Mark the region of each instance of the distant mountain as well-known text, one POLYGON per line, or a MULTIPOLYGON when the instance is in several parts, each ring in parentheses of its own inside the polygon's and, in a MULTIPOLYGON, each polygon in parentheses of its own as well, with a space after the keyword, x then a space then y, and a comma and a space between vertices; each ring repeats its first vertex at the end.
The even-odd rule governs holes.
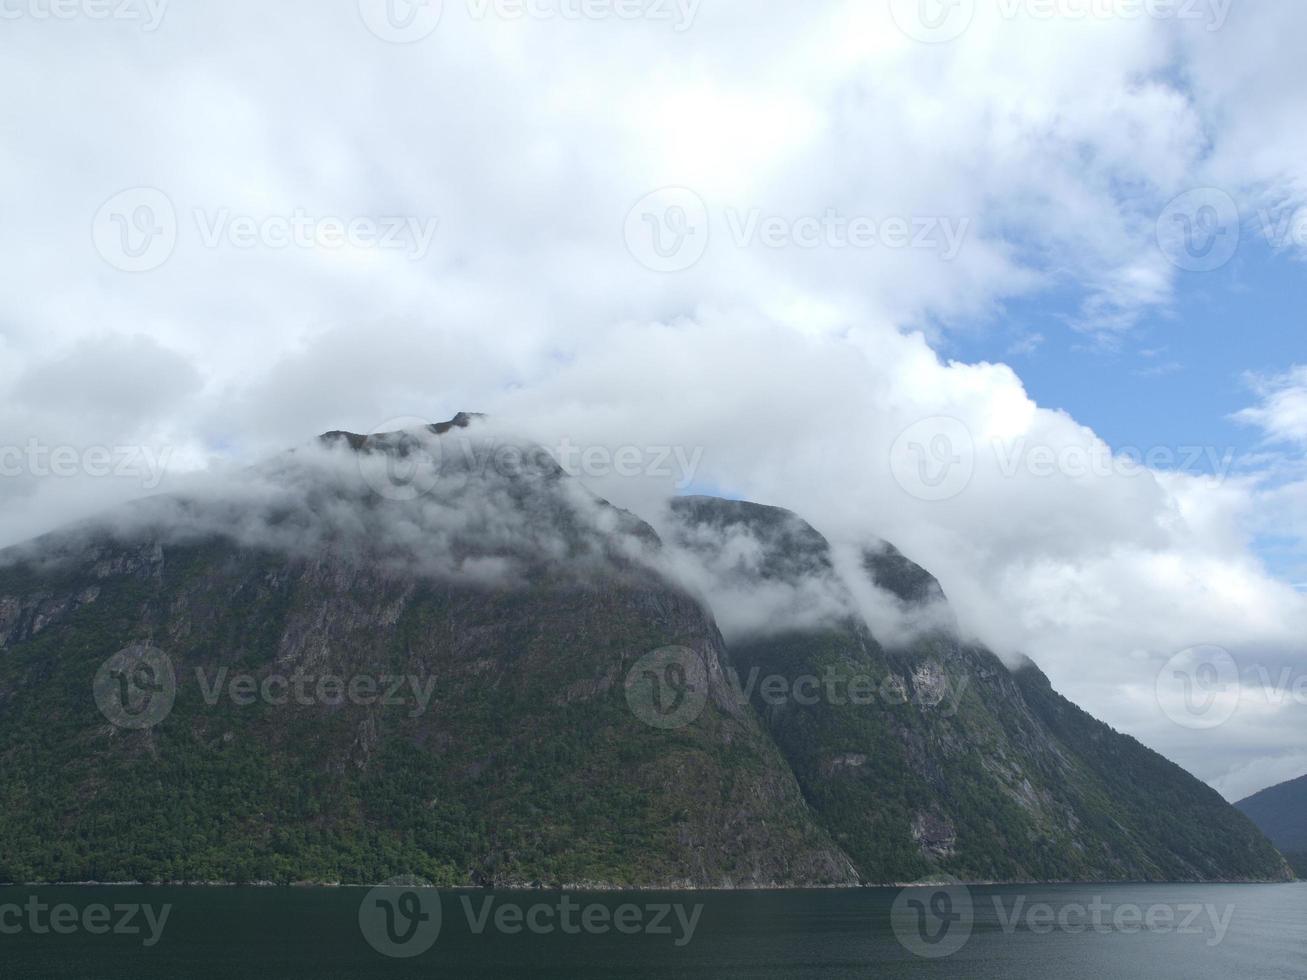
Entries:
POLYGON ((990 651, 958 641, 944 594, 930 574, 881 541, 840 549, 788 511, 708 498, 682 498, 650 524, 593 496, 538 449, 463 414, 447 424, 371 437, 336 432, 221 485, 179 497, 158 497, 0 554, 0 881, 260 881, 373 882, 412 873, 442 884, 765 887, 885 883, 946 874, 975 879, 1284 880, 1288 867, 1251 823, 1190 775, 1060 698, 1032 663, 1010 672, 990 651))
POLYGON ((1288 858, 1300 876, 1307 877, 1307 775, 1262 791, 1235 804, 1238 809, 1245 813, 1288 858))

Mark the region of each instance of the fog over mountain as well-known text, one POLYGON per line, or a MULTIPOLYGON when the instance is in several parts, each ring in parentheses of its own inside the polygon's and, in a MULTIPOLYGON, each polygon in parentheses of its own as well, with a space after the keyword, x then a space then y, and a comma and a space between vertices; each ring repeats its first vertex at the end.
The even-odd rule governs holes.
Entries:
POLYGON ((1003 661, 959 634, 939 581, 888 543, 866 534, 858 548, 837 547, 796 512, 703 494, 672 499, 657 529, 591 493, 536 445, 463 412, 449 422, 368 435, 337 431, 216 484, 145 500, 0 553, 0 799, 25 801, 0 815, 0 881, 366 884, 400 861, 442 886, 589 888, 755 888, 872 885, 921 880, 1286 882, 1291 867, 1252 823, 1191 774, 1064 700, 1032 660, 1003 661))

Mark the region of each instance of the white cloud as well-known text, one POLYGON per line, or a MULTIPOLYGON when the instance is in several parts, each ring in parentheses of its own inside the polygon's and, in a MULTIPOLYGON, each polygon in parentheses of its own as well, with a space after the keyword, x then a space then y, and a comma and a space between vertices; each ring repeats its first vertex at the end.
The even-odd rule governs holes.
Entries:
MULTIPOLYGON (((1145 19, 1005 20, 983 5, 969 31, 949 45, 918 44, 896 29, 886 6, 839 0, 790 5, 728 0, 702 4, 687 31, 662 23, 477 20, 455 2, 425 41, 393 46, 370 34, 354 3, 172 5, 157 32, 115 21, 7 21, 0 71, 6 188, 0 305, 0 445, 166 447, 175 471, 255 458, 331 428, 370 429, 398 416, 448 417, 461 408, 493 411, 547 442, 703 450, 694 485, 791 507, 836 539, 878 533, 939 574, 965 627, 1005 653, 1028 652, 1081 704, 1223 785, 1242 786, 1241 764, 1277 772, 1295 729, 1239 722, 1197 739, 1135 696, 1173 652, 1192 643, 1224 643, 1253 661, 1292 659, 1303 634, 1303 597, 1265 572, 1249 547, 1268 502, 1300 515, 1305 497, 1244 480, 1094 466, 1107 447, 1072 418, 1038 407, 1007 365, 942 363, 930 344, 953 325, 1000 314, 1004 300, 1056 288, 1080 297, 1073 321, 1096 343, 1115 343, 1143 312, 1169 304, 1181 273, 1159 246, 1157 220, 1170 200, 1195 187, 1223 188, 1252 223, 1256 208, 1307 203, 1307 158, 1299 118, 1305 68, 1290 46, 1266 47, 1265 37, 1301 37, 1307 18, 1301 5, 1239 5, 1215 32, 1208 23, 1145 19), (314 220, 438 219, 429 253, 350 245, 309 248, 204 237, 217 216, 262 228, 300 214, 314 220), (663 275, 641 266, 622 239, 629 210, 651 190, 688 187, 704 201, 706 252, 690 269, 663 275), (91 223, 106 200, 136 186, 163 190, 176 213, 176 246, 152 272, 123 273, 96 250, 91 223), (947 500, 918 500, 896 481, 889 454, 905 429, 941 415, 961 421, 974 441, 970 481, 947 500), (805 221, 873 222, 877 236, 866 246, 736 245, 731 220, 753 214, 792 230, 805 221), (1046 447, 1059 465, 1088 461, 1088 467, 1044 476, 1031 453, 1046 447), (951 260, 937 244, 943 223, 966 230, 951 260)), ((0 541, 14 541, 143 491, 139 476, 45 478, 29 470, 0 483, 0 541)), ((679 480, 646 473, 643 478, 593 477, 595 490, 649 514, 679 480)), ((1302 408, 1286 383, 1243 417, 1283 439, 1300 439, 1302 408)))
POLYGON ((1243 410, 1236 415, 1237 420, 1262 428, 1270 440, 1299 444, 1307 443, 1307 366, 1296 366, 1290 370, 1278 376, 1262 379, 1253 379, 1253 383, 1261 399, 1260 404, 1243 410))

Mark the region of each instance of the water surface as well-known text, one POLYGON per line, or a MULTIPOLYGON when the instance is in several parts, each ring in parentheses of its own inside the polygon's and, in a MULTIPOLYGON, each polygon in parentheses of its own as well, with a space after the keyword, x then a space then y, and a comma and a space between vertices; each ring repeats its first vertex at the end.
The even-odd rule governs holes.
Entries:
POLYGON ((1138 977, 1183 980, 1298 980, 1307 974, 1307 884, 1283 885, 1013 886, 960 889, 594 894, 547 892, 370 892, 366 889, 0 887, 0 976, 23 978, 338 978, 479 977, 612 978, 905 978, 1109 980, 1138 977), (439 902, 438 922, 423 914, 439 902))

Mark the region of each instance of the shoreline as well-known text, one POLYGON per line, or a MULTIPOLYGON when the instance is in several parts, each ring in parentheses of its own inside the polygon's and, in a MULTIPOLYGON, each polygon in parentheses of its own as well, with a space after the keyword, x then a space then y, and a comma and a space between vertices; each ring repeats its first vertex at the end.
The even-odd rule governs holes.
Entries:
MULTIPOLYGON (((1280 880, 1264 879, 1215 879, 1198 881, 1120 880, 983 880, 967 881, 943 879, 938 881, 865 884, 809 885, 698 886, 692 885, 613 886, 594 883, 581 883, 545 886, 516 884, 431 886, 434 890, 452 892, 492 892, 612 894, 679 893, 729 893, 898 890, 912 888, 966 887, 971 888, 1002 887, 1126 887, 1149 886, 1274 885, 1303 884, 1307 879, 1280 880)), ((286 884, 268 881, 245 882, 213 881, 202 882, 76 881, 72 882, 0 882, 0 888, 162 888, 211 889, 243 888, 319 890, 372 889, 384 883, 371 884, 330 882, 295 882, 286 884)))

